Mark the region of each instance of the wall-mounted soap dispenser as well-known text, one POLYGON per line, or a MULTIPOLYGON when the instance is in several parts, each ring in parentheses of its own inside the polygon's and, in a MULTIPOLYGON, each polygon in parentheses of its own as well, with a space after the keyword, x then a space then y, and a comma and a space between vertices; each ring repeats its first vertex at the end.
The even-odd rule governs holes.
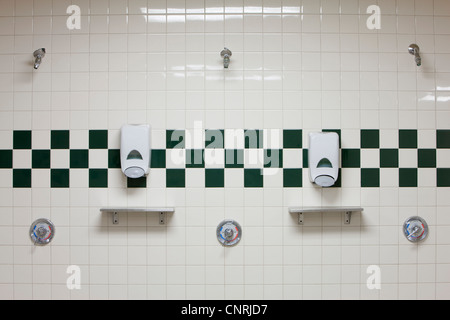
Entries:
POLYGON ((329 187, 335 184, 338 177, 339 163, 339 137, 337 133, 333 132, 323 132, 319 133, 309 133, 309 142, 308 157, 310 177, 310 181, 322 187, 329 187))
POLYGON ((139 178, 148 175, 150 163, 150 125, 124 125, 121 129, 121 147, 120 151, 121 167, 122 170, 125 175, 130 178, 139 178))

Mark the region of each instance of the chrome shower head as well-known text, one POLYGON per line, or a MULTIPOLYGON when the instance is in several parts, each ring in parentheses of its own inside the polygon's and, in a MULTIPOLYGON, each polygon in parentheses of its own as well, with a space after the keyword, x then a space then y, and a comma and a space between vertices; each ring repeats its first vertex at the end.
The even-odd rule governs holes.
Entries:
POLYGON ((42 58, 45 56, 46 52, 45 48, 41 48, 35 51, 34 51, 33 55, 35 59, 34 65, 34 69, 38 69, 42 61, 42 58))
POLYGON ((421 66, 421 59, 419 51, 420 51, 418 46, 415 44, 411 44, 408 49, 408 51, 410 54, 415 56, 415 62, 418 67, 421 66))
POLYGON ((221 52, 220 54, 223 59, 224 67, 224 68, 228 68, 230 62, 230 58, 232 54, 232 53, 229 49, 225 47, 221 52))

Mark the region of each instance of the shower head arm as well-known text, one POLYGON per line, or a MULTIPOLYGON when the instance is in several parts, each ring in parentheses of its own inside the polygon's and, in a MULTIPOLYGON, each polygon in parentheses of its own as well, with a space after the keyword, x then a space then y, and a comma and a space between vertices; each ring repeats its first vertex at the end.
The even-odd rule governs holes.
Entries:
POLYGON ((232 54, 232 53, 229 49, 225 47, 221 52, 220 54, 223 59, 224 67, 224 68, 228 68, 230 62, 230 58, 232 54))
POLYGON ((415 44, 411 44, 408 49, 408 51, 410 54, 415 56, 415 61, 417 66, 421 66, 421 60, 420 51, 419 47, 415 44))
POLYGON ((34 51, 33 55, 35 59, 34 65, 34 69, 38 69, 42 61, 42 58, 45 56, 46 52, 45 48, 41 48, 34 51))

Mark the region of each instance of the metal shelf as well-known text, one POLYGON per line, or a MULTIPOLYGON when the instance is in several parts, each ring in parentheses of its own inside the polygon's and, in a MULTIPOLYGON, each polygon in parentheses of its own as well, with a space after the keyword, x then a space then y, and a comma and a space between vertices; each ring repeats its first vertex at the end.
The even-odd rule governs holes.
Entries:
POLYGON ((345 212, 345 218, 344 223, 346 224, 350 224, 351 216, 352 212, 362 212, 364 209, 360 207, 346 206, 344 207, 289 207, 289 213, 297 213, 298 215, 298 222, 299 224, 303 224, 304 217, 303 216, 304 213, 308 213, 329 212, 345 212))
POLYGON ((165 224, 165 221, 166 213, 173 213, 175 212, 175 208, 171 207, 108 207, 104 208, 101 208, 100 211, 103 212, 111 212, 112 214, 113 224, 118 224, 119 222, 119 217, 118 213, 127 213, 134 212, 151 213, 149 212, 159 213, 160 215, 159 223, 161 224, 165 224))

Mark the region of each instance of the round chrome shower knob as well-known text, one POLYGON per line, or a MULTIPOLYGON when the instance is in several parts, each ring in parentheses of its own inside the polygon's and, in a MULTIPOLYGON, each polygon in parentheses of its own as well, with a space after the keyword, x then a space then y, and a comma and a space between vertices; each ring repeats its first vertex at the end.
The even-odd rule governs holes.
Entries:
POLYGON ((216 230, 216 233, 218 241, 224 246, 233 246, 237 244, 240 240, 242 235, 242 231, 241 227, 236 221, 232 220, 223 220, 218 226, 216 230))
POLYGON ((415 216, 408 218, 405 222, 403 226, 403 231, 406 238, 411 242, 417 242, 422 240, 425 239, 428 234, 428 226, 425 220, 420 217, 416 216, 415 216))
POLYGON ((41 218, 43 219, 38 219, 32 223, 31 227, 30 228, 30 237, 34 244, 37 245, 45 245, 49 243, 53 238, 55 233, 55 229, 54 225, 50 220, 41 218))

